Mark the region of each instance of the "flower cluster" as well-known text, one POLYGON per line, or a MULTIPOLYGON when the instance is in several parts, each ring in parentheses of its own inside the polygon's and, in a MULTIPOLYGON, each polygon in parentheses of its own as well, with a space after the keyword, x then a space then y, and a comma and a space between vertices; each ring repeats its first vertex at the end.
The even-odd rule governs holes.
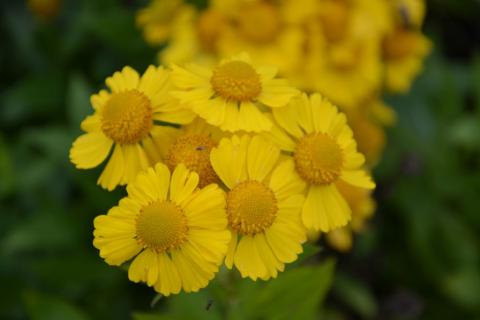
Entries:
POLYGON ((277 76, 276 68, 255 65, 247 54, 241 54, 222 61, 211 69, 194 64, 166 68, 150 66, 142 76, 128 66, 106 79, 107 89, 91 96, 94 113, 82 122, 81 127, 85 133, 76 139, 70 151, 70 160, 80 169, 94 168, 106 161, 97 183, 108 191, 126 184, 127 196, 105 214, 97 217, 94 222, 94 245, 108 264, 119 266, 129 261, 128 276, 131 281, 145 283, 164 295, 196 291, 206 286, 223 263, 229 269, 236 268, 244 278, 268 280, 284 270, 286 264, 295 261, 301 252, 309 230, 327 232, 346 226, 352 217, 352 209, 344 195, 344 190, 371 190, 376 186, 364 168, 365 157, 359 152, 346 116, 320 94, 302 93, 277 76))
MULTIPOLYGON (((372 169, 381 157, 386 141, 384 129, 395 122, 395 113, 382 102, 383 92, 402 93, 408 91, 415 77, 421 71, 423 60, 431 49, 431 43, 422 33, 421 29, 425 13, 425 0, 216 0, 209 0, 206 8, 199 9, 181 0, 152 0, 149 6, 141 10, 137 16, 137 25, 143 29, 146 41, 153 45, 163 45, 159 55, 159 62, 167 64, 180 64, 193 61, 199 64, 212 67, 222 60, 242 51, 248 52, 255 61, 262 64, 271 64, 279 67, 279 74, 298 88, 308 93, 318 92, 334 103, 345 113, 352 128, 360 151, 365 154, 368 167, 372 169)), ((253 94, 257 88, 258 80, 252 80, 244 89, 253 94)), ((267 121, 263 120, 253 125, 259 129, 265 129, 267 121)), ((362 202, 372 202, 370 193, 364 193, 362 202)), ((227 94, 227 89, 223 87, 223 95, 227 94)), ((203 98, 209 95, 205 92, 203 98)))

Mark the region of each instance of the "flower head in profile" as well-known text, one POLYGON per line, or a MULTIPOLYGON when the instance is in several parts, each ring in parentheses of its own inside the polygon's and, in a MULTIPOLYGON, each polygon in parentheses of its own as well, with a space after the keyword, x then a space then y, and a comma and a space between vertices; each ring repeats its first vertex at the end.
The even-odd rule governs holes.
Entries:
POLYGON ((278 163, 280 151, 276 146, 259 136, 252 137, 245 135, 240 138, 235 136, 222 139, 218 147, 211 150, 211 160, 213 168, 228 190, 226 200, 228 227, 231 231, 232 237, 225 260, 227 268, 237 267, 243 277, 248 277, 254 280, 261 279, 265 280, 276 277, 279 271, 283 271, 285 263, 293 262, 302 251, 302 244, 306 239, 306 234, 300 219, 300 212, 304 199, 302 195, 305 185, 291 167, 292 163, 287 161, 278 163))
POLYGON ((302 219, 306 228, 325 232, 346 225, 351 218, 351 210, 345 200, 337 189, 335 183, 339 180, 360 188, 373 189, 375 185, 368 174, 362 169, 365 159, 363 155, 357 152, 357 147, 352 131, 347 125, 345 115, 338 112, 337 108, 318 94, 314 94, 309 97, 305 94, 293 100, 286 108, 274 110, 274 117, 278 125, 274 127, 268 135, 285 151, 293 153, 292 163, 289 168, 293 171, 289 174, 297 173, 308 186, 306 199, 302 211, 302 219))
POLYGON ((118 185, 123 185, 133 181, 138 172, 161 160, 158 156, 162 151, 163 139, 172 136, 172 128, 158 125, 155 121, 160 121, 180 124, 191 122, 195 115, 180 105, 177 100, 170 97, 168 93, 171 86, 168 72, 161 67, 150 66, 141 78, 136 71, 129 67, 125 67, 121 72, 116 72, 105 81, 111 91, 103 90, 91 97, 94 114, 86 118, 81 124, 81 129, 86 132, 75 140, 70 151, 70 159, 78 169, 88 169, 96 167, 109 157, 108 163, 97 181, 105 189, 112 190, 118 185), (109 155, 113 147, 113 152, 109 155))
POLYGON ((100 255, 108 264, 118 266, 133 258, 128 271, 129 280, 136 282, 145 282, 149 286, 153 286, 156 291, 166 296, 178 293, 182 290, 186 292, 194 292, 206 286, 218 270, 227 250, 230 234, 226 228, 225 203, 224 192, 214 183, 202 189, 197 189, 199 178, 197 174, 188 170, 184 165, 178 165, 171 175, 169 169, 164 165, 159 163, 155 167, 140 173, 134 182, 127 186, 128 196, 123 199, 105 215, 100 215, 95 219, 94 246, 100 250, 100 255))
POLYGON ((195 65, 191 65, 184 68, 173 66, 172 78, 177 90, 173 91, 173 95, 183 103, 188 104, 196 114, 210 124, 219 127, 225 131, 242 131, 256 132, 269 130, 272 124, 268 117, 261 111, 265 108, 279 108, 285 106, 293 96, 298 94, 297 90, 289 86, 285 80, 275 78, 276 72, 275 68, 255 67, 246 53, 240 55, 223 61, 212 70, 195 65))

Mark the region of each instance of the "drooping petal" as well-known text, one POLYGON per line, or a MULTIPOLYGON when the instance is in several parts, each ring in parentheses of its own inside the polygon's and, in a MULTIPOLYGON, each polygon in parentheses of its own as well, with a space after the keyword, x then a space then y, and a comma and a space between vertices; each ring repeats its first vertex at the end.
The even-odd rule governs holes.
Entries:
POLYGON ((121 183, 122 178, 124 174, 125 162, 121 145, 115 145, 114 151, 107 164, 96 183, 100 185, 105 189, 110 191, 114 189, 114 188, 121 183))
POLYGON ((168 297, 171 294, 176 294, 180 292, 182 285, 182 281, 175 265, 167 254, 159 254, 158 259, 159 271, 158 280, 154 287, 156 291, 168 297))
POLYGON ((158 255, 157 253, 149 249, 145 249, 135 258, 129 267, 128 274, 129 279, 134 282, 145 282, 149 286, 153 286, 157 282, 159 273, 159 266, 157 257, 158 255))
POLYGON ((248 277, 255 281, 259 278, 266 278, 267 270, 260 256, 255 243, 255 239, 250 236, 243 236, 239 241, 237 249, 234 256, 234 263, 236 267, 240 272, 242 277, 248 277))
POLYGON ((352 185, 362 188, 369 189, 373 189, 375 188, 375 184, 372 180, 370 176, 363 170, 344 170, 341 175, 341 179, 346 182, 352 185))
POLYGON ((93 132, 91 133, 87 133, 82 135, 75 140, 70 151, 70 159, 72 163, 74 163, 77 168, 82 169, 88 169, 96 167, 105 160, 110 151, 113 141, 107 137, 101 132, 93 132))
POLYGON ((305 226, 309 229, 318 230, 326 232, 346 225, 351 218, 351 211, 345 200, 340 194, 334 185, 326 185, 324 186, 311 186, 308 192, 302 211, 302 219, 305 226))

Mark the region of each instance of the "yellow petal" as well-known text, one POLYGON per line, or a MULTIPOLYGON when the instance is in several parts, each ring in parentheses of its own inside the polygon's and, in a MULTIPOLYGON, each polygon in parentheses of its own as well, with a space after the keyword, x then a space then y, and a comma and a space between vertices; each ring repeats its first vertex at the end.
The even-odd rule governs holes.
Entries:
POLYGON ((262 81, 262 91, 258 98, 259 101, 268 106, 274 108, 282 107, 286 106, 291 99, 299 94, 298 90, 288 85, 287 81, 282 79, 270 79, 272 80, 262 81))
POLYGON ((326 185, 324 186, 311 186, 308 192, 302 211, 302 219, 306 228, 326 232, 346 225, 351 218, 351 211, 345 200, 340 194, 334 185, 326 185))
POLYGON ((168 85, 169 79, 169 73, 162 67, 157 67, 150 65, 142 76, 138 86, 138 90, 144 93, 153 102, 155 97, 158 95, 163 95, 163 97, 167 96, 166 89, 170 89, 171 86, 168 85))
POLYGON ((104 106, 110 98, 110 92, 109 94, 106 90, 102 90, 97 94, 95 94, 91 96, 90 100, 91 104, 96 112, 101 112, 104 106))
POLYGON ((372 180, 370 176, 363 170, 345 170, 342 172, 341 179, 344 181, 352 185, 362 188, 369 189, 373 189, 375 188, 375 184, 372 180))
POLYGON ((297 257, 303 250, 300 242, 296 239, 291 236, 296 233, 287 225, 278 223, 274 223, 265 233, 267 241, 272 250, 279 261, 285 263, 289 263, 295 261, 297 257))
POLYGON ((243 236, 239 241, 237 249, 234 258, 234 263, 236 267, 240 272, 242 277, 248 277, 255 281, 259 278, 266 278, 267 270, 260 257, 259 253, 255 244, 255 239, 250 236, 243 236))
POLYGON ((246 178, 246 166, 245 168, 247 147, 250 140, 249 136, 244 135, 240 138, 234 135, 231 139, 227 138, 222 139, 218 147, 213 149, 210 154, 210 158, 212 166, 221 180, 231 189, 238 183, 246 178))
POLYGON ((225 265, 228 269, 232 269, 234 261, 234 258, 237 247, 237 243, 238 237, 237 233, 231 231, 231 237, 230 241, 228 245, 227 252, 225 258, 225 265))
POLYGON ((137 256, 133 261, 129 267, 128 274, 129 279, 134 282, 145 282, 149 286, 153 286, 157 281, 159 272, 157 256, 157 253, 149 249, 146 249, 137 256))
POLYGON ((94 168, 104 161, 110 151, 113 142, 101 132, 94 132, 92 133, 87 133, 82 135, 75 140, 70 151, 70 159, 72 163, 74 163, 77 168, 84 169, 94 168))
POLYGON ((137 72, 130 67, 126 66, 119 72, 115 72, 112 76, 107 78, 106 81, 107 86, 111 89, 111 91, 115 93, 123 91, 137 88, 139 81, 139 76, 137 72))
POLYGON ((270 247, 267 242, 264 233, 259 234, 255 235, 255 244, 262 260, 267 270, 265 277, 261 280, 267 280, 270 278, 276 278, 279 271, 283 271, 285 265, 279 261, 273 253, 270 247))
POLYGON ((277 162, 280 154, 280 150, 272 143, 266 140, 259 136, 254 136, 250 141, 247 152, 247 170, 249 179, 259 181, 263 181, 267 175, 271 172, 274 166, 277 162))
POLYGON ((101 185, 104 189, 106 189, 110 191, 114 189, 118 185, 119 185, 124 174, 124 168, 125 166, 123 154, 121 145, 115 145, 114 151, 101 175, 100 176, 97 182, 97 184, 101 185))
POLYGON ((86 132, 90 133, 91 132, 97 132, 101 131, 101 120, 99 115, 98 114, 94 114, 94 115, 89 116, 84 120, 82 121, 81 125, 81 129, 86 132))
POLYGON ((180 292, 182 286, 182 282, 177 270, 174 264, 170 258, 167 254, 159 254, 158 259, 159 271, 158 280, 154 287, 156 291, 163 295, 168 296, 171 294, 176 294, 180 292))
POLYGON ((121 183, 123 184, 127 184, 133 181, 136 177, 138 173, 145 169, 149 167, 148 159, 145 152, 139 143, 128 145, 121 145, 122 149, 125 163, 124 172, 121 183))
POLYGON ((239 109, 237 122, 238 126, 236 130, 241 130, 249 132, 257 132, 268 131, 272 128, 272 123, 269 118, 260 111, 257 106, 250 102, 242 102, 239 109))
POLYGON ((186 168, 184 164, 179 164, 175 169, 172 175, 170 186, 170 200, 175 202, 181 205, 183 201, 189 197, 196 188, 198 186, 199 178, 198 174, 196 172, 190 171, 186 168))
POLYGON ((284 160, 274 169, 270 179, 269 186, 274 192, 277 199, 281 200, 293 194, 299 194, 304 191, 306 186, 304 181, 300 178, 296 171, 295 166, 293 159, 289 158, 289 159, 284 160))

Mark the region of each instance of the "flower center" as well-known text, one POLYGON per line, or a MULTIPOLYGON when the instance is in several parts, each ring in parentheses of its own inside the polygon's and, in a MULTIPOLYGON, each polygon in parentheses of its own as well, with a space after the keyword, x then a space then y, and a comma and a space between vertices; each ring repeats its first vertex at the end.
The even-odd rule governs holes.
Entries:
POLYGON ((247 39, 258 44, 268 43, 274 40, 279 31, 281 26, 280 17, 276 9, 273 5, 264 3, 249 4, 242 8, 242 13, 237 21, 240 33, 247 39))
POLYGON ((216 50, 216 43, 224 27, 226 20, 223 14, 217 10, 213 9, 209 9, 202 12, 198 19, 197 24, 197 29, 198 35, 201 40, 201 45, 206 49, 212 51, 216 50))
POLYGON ((414 49, 416 44, 416 40, 415 33, 405 30, 398 30, 391 35, 384 38, 386 39, 383 42, 383 50, 385 58, 389 60, 399 60, 409 55, 414 49))
POLYGON ((133 144, 138 142, 146 136, 150 130, 153 124, 152 116, 153 114, 150 100, 142 93, 134 89, 113 94, 107 102, 103 110, 101 125, 102 131, 110 138, 117 143, 122 144, 133 144))
POLYGON ((186 239, 188 229, 186 217, 180 207, 169 201, 157 201, 142 209, 136 221, 136 229, 137 241, 143 245, 159 252, 163 252, 174 249, 181 245, 186 239))
POLYGON ((217 143, 207 136, 198 134, 191 134, 178 137, 174 143, 169 148, 165 161, 165 162, 172 172, 178 164, 182 163, 189 169, 198 173, 200 178, 199 187, 203 187, 209 184, 219 182, 218 177, 212 167, 210 161, 210 153, 212 148, 216 147, 217 143))
POLYGON ((343 163, 343 151, 332 137, 324 133, 317 132, 307 135, 300 140, 296 147, 294 157, 297 173, 306 181, 311 184, 328 184, 334 182, 340 176, 343 163))
POLYGON ((239 101, 246 101, 251 100, 259 95, 261 91, 261 85, 260 78, 252 66, 242 61, 231 61, 216 67, 211 78, 211 84, 216 94, 228 100, 239 101))
POLYGON ((227 195, 227 211, 229 226, 241 235, 254 235, 263 232, 274 222, 278 208, 275 196, 272 190, 260 182, 251 180, 242 182, 233 188, 227 195))
POLYGON ((327 39, 333 42, 338 41, 344 38, 347 31, 348 23, 350 19, 350 14, 349 10, 348 5, 345 1, 329 1, 324 4, 324 10, 321 15, 321 21, 324 29, 324 33, 327 39))

